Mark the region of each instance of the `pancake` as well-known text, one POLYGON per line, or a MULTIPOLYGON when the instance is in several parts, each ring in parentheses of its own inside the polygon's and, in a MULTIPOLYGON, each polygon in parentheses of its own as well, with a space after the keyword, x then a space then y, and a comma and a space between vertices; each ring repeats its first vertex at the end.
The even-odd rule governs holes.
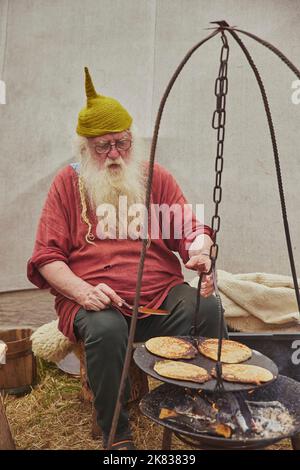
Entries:
POLYGON ((192 344, 185 340, 180 338, 166 336, 158 337, 152 338, 145 342, 145 346, 150 353, 169 359, 187 359, 194 358, 197 354, 197 350, 192 344))
MULTIPOLYGON (((247 364, 223 364, 222 367, 222 376, 225 381, 233 382, 246 383, 252 383, 258 385, 262 383, 268 382, 273 379, 273 374, 268 370, 259 366, 247 364)), ((216 378, 216 372, 214 368, 210 373, 216 378)))
POLYGON ((178 361, 166 360, 161 361, 157 361, 154 366, 154 371, 161 376, 173 379, 202 383, 207 381, 211 378, 207 371, 201 367, 189 363, 178 361))
MULTIPOLYGON (((222 339, 221 362, 233 364, 242 362, 248 360, 252 355, 252 350, 245 345, 235 341, 222 339)), ((198 344, 198 349, 200 353, 207 357, 216 361, 217 360, 218 346, 218 338, 211 338, 204 341, 198 344)))

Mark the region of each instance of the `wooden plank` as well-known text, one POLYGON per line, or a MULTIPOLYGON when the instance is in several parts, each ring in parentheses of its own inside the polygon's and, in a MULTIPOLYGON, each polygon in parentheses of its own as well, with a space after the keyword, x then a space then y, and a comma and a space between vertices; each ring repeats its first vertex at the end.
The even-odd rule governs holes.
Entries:
POLYGON ((7 418, 5 412, 2 400, 2 398, 0 395, 0 450, 15 450, 15 445, 10 429, 7 418))

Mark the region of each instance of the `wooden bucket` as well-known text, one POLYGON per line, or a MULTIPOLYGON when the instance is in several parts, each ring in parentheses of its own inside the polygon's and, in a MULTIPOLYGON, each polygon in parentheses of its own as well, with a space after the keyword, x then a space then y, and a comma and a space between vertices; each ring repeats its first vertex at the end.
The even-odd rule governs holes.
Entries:
POLYGON ((32 344, 30 337, 32 333, 32 329, 10 329, 12 330, 0 331, 0 340, 4 341, 8 348, 6 354, 6 364, 0 365, 0 391, 10 394, 17 395, 22 395, 31 391, 31 386, 36 382, 36 362, 32 350, 32 344))

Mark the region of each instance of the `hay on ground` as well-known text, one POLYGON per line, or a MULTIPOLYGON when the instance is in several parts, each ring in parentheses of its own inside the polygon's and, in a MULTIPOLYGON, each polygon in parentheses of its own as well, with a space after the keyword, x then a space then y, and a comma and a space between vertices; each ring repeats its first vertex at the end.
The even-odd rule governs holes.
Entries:
MULTIPOLYGON (((33 450, 44 449, 59 450, 57 449, 72 450, 102 449, 102 440, 93 440, 91 436, 91 404, 82 402, 79 397, 81 388, 80 379, 69 376, 62 372, 58 368, 43 361, 38 361, 39 380, 37 385, 32 389, 31 393, 23 397, 5 396, 4 401, 7 415, 15 441, 17 449, 33 450)), ((130 416, 135 442, 138 448, 142 450, 154 450, 161 449, 163 428, 140 414, 137 403, 130 405, 130 416)), ((190 447, 173 437, 172 442, 172 450, 190 450, 190 447)), ((290 440, 285 440, 269 448, 273 450, 286 450, 291 449, 290 440)), ((157 386, 158 382, 150 380, 150 388, 157 386)))

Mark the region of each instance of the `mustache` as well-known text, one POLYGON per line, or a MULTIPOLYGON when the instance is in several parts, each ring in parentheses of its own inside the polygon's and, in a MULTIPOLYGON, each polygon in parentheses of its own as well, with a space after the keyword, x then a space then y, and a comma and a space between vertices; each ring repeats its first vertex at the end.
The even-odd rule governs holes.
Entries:
POLYGON ((117 159, 107 159, 105 163, 105 168, 106 168, 112 165, 121 165, 119 166, 124 167, 124 163, 121 157, 117 159))

